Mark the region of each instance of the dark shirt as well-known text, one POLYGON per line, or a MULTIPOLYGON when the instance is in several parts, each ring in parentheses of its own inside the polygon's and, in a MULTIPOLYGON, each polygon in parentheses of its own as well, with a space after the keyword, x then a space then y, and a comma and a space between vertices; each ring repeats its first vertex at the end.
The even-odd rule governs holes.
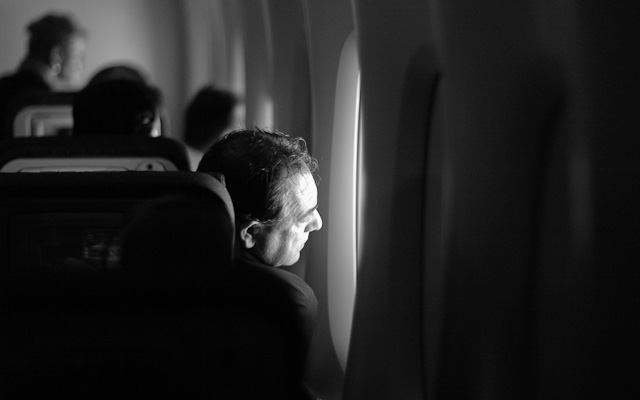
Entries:
POLYGON ((289 375, 289 379, 293 380, 295 388, 286 398, 305 399, 313 398, 302 382, 305 361, 311 340, 317 321, 317 310, 318 302, 313 290, 305 281, 293 273, 274 267, 265 265, 255 261, 241 260, 236 262, 234 269, 238 278, 239 293, 248 301, 255 306, 260 313, 268 319, 276 322, 282 328, 283 358, 286 365, 284 375, 289 375))
POLYGON ((260 299, 263 303, 261 307, 287 325, 294 332, 299 339, 301 358, 305 358, 317 321, 317 311, 318 301, 312 288, 302 279, 293 273, 257 262, 244 259, 236 262, 235 270, 240 274, 240 285, 252 292, 256 299, 260 299))
POLYGON ((33 71, 26 69, 19 69, 16 73, 0 78, 0 139, 9 138, 13 136, 13 120, 19 108, 26 102, 34 99, 38 99, 44 95, 51 93, 52 89, 42 77, 33 71))

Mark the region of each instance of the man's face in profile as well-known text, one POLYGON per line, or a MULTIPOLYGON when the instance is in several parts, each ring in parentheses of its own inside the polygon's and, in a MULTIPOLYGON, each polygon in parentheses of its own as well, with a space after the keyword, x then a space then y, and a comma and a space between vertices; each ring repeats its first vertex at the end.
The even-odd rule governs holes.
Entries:
POLYGON ((322 225, 322 220, 317 210, 317 188, 311 173, 298 174, 292 181, 290 190, 286 193, 288 197, 285 202, 285 218, 274 225, 258 227, 255 231, 255 246, 249 250, 253 255, 264 263, 275 267, 292 265, 299 260, 301 251, 307 241, 310 232, 321 229, 322 225))
POLYGON ((59 76, 60 82, 72 87, 76 85, 80 82, 85 65, 86 44, 86 40, 84 37, 77 35, 73 35, 61 50, 62 56, 61 70, 59 76))

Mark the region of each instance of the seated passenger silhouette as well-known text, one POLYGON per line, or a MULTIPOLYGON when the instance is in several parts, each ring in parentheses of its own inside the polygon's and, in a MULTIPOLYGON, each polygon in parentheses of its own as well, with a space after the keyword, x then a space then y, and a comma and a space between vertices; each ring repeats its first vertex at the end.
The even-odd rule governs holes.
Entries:
POLYGON ((187 146, 192 167, 192 171, 196 169, 205 151, 224 134, 226 130, 232 122, 235 108, 238 102, 237 98, 230 92, 218 89, 212 86, 206 86, 199 90, 189 104, 186 110, 184 120, 184 141, 187 146))
POLYGON ((74 121, 73 136, 106 136, 155 137, 160 136, 160 113, 161 95, 158 90, 143 83, 125 79, 108 79, 87 86, 76 94, 73 103, 73 117, 74 121))
POLYGON ((0 78, 0 139, 12 137, 12 119, 20 106, 29 101, 37 102, 44 96, 54 91, 73 89, 77 84, 83 71, 86 43, 86 35, 83 29, 78 26, 69 15, 48 14, 29 24, 27 28, 29 35, 27 55, 14 73, 0 78))
POLYGON ((296 263, 311 232, 321 229, 322 220, 317 210, 317 189, 313 174, 317 168, 317 161, 308 154, 304 140, 275 131, 256 129, 231 132, 213 145, 205 154, 198 167, 198 171, 223 175, 235 209, 236 229, 236 252, 234 270, 237 275, 239 290, 255 301, 265 315, 269 315, 283 326, 286 335, 288 368, 280 379, 290 383, 287 398, 313 398, 302 383, 302 371, 317 318, 317 300, 313 291, 305 281, 296 275, 279 268, 296 263))

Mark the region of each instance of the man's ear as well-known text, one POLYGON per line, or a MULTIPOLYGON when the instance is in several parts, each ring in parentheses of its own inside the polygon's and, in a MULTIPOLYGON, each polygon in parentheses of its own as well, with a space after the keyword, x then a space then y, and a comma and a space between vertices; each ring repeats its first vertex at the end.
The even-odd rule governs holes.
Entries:
POLYGON ((213 177, 221 182, 226 189, 226 182, 224 174, 220 172, 212 172, 209 174, 213 176, 213 177))
POLYGON ((256 221, 250 221, 244 224, 243 224, 239 232, 240 240, 241 245, 246 249, 250 249, 256 245, 257 235, 261 227, 260 223, 256 221))
POLYGON ((60 46, 55 46, 51 49, 49 59, 49 64, 52 66, 56 64, 60 65, 61 64, 63 60, 62 47, 60 46))

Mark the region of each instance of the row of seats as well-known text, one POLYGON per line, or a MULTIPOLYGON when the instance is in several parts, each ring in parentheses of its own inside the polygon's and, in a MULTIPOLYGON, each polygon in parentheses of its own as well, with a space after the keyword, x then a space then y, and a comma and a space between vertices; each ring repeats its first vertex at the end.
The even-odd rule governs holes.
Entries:
POLYGON ((292 381, 287 381, 287 345, 282 324, 268 318, 258 306, 265 301, 242 291, 233 267, 235 226, 232 202, 223 184, 208 174, 192 172, 184 143, 165 137, 77 137, 58 134, 73 125, 68 98, 50 99, 44 104, 29 104, 16 114, 12 126, 0 127, 10 133, 0 143, 0 399, 19 399, 97 399, 162 397, 189 398, 286 398, 292 381))
MULTIPOLYGON (((201 197, 212 203, 223 201, 230 214, 233 207, 226 191, 217 180, 206 174, 187 171, 152 172, 91 172, 26 174, 22 173, 0 173, 0 223, 3 228, 0 232, 0 265, 21 269, 48 264, 58 264, 62 257, 70 256, 63 250, 82 245, 82 250, 76 249, 75 255, 82 256, 85 262, 95 260, 98 256, 97 250, 105 246, 111 234, 127 225, 140 207, 147 203, 166 196, 176 195, 201 197)), ((185 225, 183 229, 175 229, 170 240, 192 228, 185 225)))
MULTIPOLYGON (((191 387, 194 391, 204 384, 197 370, 207 363, 202 354, 205 316, 214 305, 203 301, 215 283, 203 279, 208 271, 229 269, 231 265, 233 230, 232 206, 227 193, 220 183, 207 175, 185 172, 80 172, 76 173, 0 174, 0 327, 2 398, 131 398, 191 387), (140 208, 156 203, 163 196, 175 196, 167 204, 181 205, 192 212, 183 214, 182 226, 166 225, 158 220, 151 231, 144 226, 153 222, 139 212, 140 208), (201 242, 212 237, 210 253, 217 254, 207 264, 190 262, 199 259, 192 246, 184 252, 192 237, 201 236, 201 242), (183 256, 165 260, 165 265, 152 265, 159 260, 156 250, 165 248, 168 253, 183 256), (207 211, 195 215, 193 210, 207 211), (129 260, 121 259, 125 251, 129 260)), ((209 362, 211 373, 216 364, 209 362)))
POLYGON ((85 172, 0 173, 0 369, 0 398, 5 399, 97 399, 162 397, 189 398, 286 398, 287 382, 283 381, 286 355, 282 327, 254 307, 264 299, 252 299, 250 293, 239 294, 233 280, 234 213, 231 199, 223 184, 208 174, 188 171, 134 172, 85 172))
POLYGON ((1 398, 99 398, 137 398, 169 395, 182 398, 285 398, 286 385, 279 371, 286 367, 282 328, 254 308, 261 300, 237 293, 232 278, 234 219, 232 200, 221 182, 206 174, 187 171, 161 172, 90 172, 26 174, 0 173, 0 349, 1 398))
POLYGON ((44 172, 67 171, 188 171, 190 167, 187 151, 183 143, 173 139, 164 137, 104 137, 29 137, 8 139, 0 142, 0 172, 44 172))
POLYGON ((39 137, 63 135, 67 134, 71 131, 73 126, 72 103, 75 92, 53 92, 51 93, 33 93, 29 96, 27 96, 18 104, 14 105, 12 112, 4 123, 4 126, 0 126, 0 138, 25 137, 39 137))
MULTIPOLYGON (((73 111, 73 100, 77 92, 46 92, 42 93, 30 93, 13 104, 5 121, 0 121, 0 139, 5 139, 27 137, 47 137, 72 136, 74 124, 73 111)), ((160 135, 165 125, 164 118, 160 115, 160 135)))

